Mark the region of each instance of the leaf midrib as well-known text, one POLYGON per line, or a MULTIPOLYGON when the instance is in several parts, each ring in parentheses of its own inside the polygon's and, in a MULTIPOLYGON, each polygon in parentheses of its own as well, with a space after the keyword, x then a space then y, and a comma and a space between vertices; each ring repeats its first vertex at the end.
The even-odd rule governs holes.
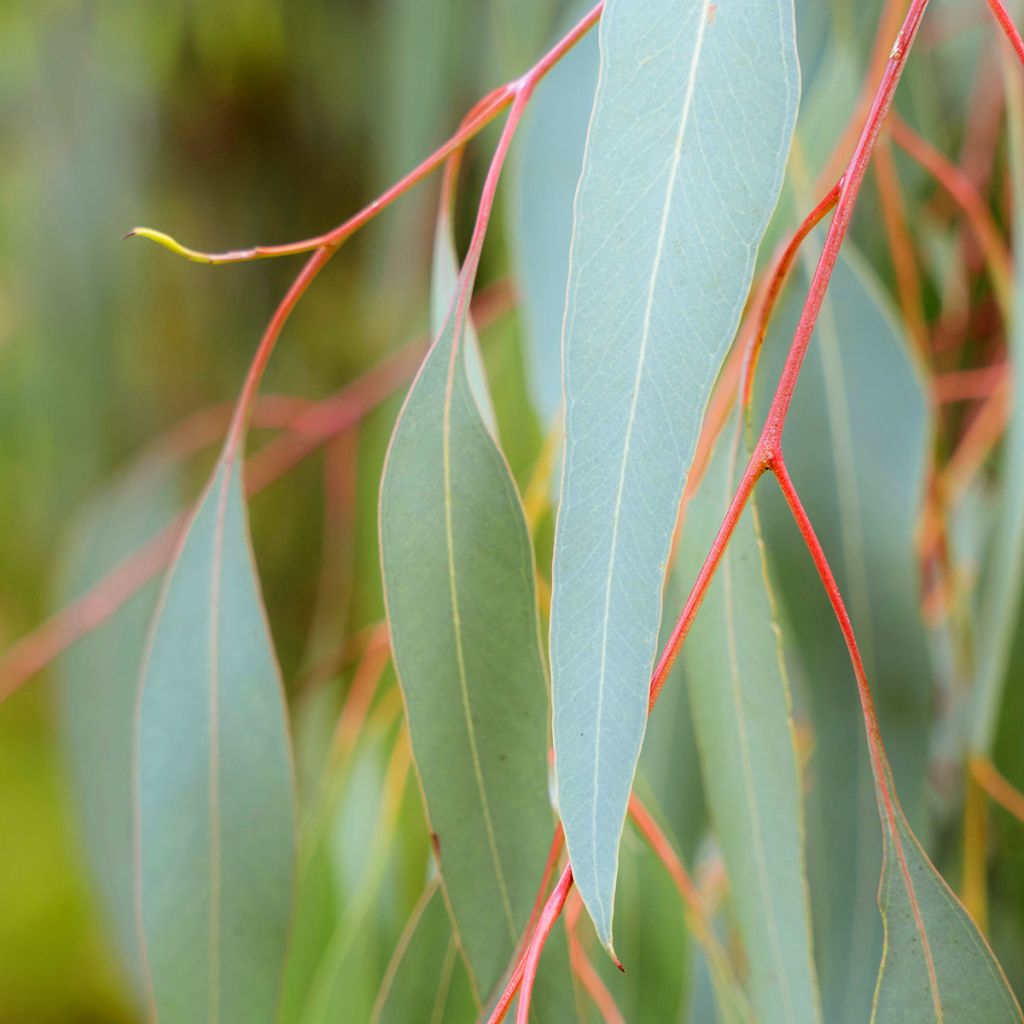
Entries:
MULTIPOLYGON (((667 236, 668 224, 677 183, 683 143, 689 123, 711 0, 702 0, 697 32, 678 129, 674 144, 665 199, 663 206, 650 278, 641 334, 636 373, 634 378, 612 521, 612 531, 601 628, 601 653, 598 677, 593 781, 591 801, 592 809, 591 835, 598 835, 598 793, 602 728, 611 602, 617 557, 619 532, 625 480, 639 399, 640 384, 645 364, 655 295, 667 236)), ((596 878, 600 875, 597 859, 597 842, 591 844, 592 867, 596 878)), ((600 909, 602 918, 607 920, 607 912, 599 892, 595 892, 594 897, 600 909)))

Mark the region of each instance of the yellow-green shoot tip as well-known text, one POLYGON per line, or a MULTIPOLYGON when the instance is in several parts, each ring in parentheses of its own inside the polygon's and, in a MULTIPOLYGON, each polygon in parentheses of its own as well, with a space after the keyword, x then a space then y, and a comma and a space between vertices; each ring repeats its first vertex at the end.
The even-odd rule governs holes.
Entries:
POLYGON ((135 227, 126 234, 124 238, 138 237, 145 238, 180 256, 192 261, 207 264, 215 262, 209 254, 202 253, 184 246, 172 237, 166 233, 145 227, 135 227))

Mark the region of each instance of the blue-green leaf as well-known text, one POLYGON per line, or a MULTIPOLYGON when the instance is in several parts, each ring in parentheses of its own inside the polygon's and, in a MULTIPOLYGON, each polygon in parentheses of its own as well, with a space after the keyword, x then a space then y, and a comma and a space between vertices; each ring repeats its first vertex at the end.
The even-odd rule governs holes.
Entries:
POLYGON ((137 797, 138 885, 145 954, 155 1010, 163 1024, 274 1020, 293 900, 295 863, 292 771, 281 680, 261 602, 237 460, 222 458, 200 503, 167 578, 154 621, 142 680, 137 727, 137 797))
POLYGON ((756 250, 778 197, 795 117, 799 89, 792 0, 736 5, 699 0, 609 0, 600 25, 601 70, 576 204, 563 343, 566 432, 562 495, 556 534, 551 635, 559 803, 577 884, 604 943, 610 945, 619 842, 646 718, 647 692, 660 621, 662 588, 673 525, 713 381, 731 341, 749 288, 756 250))
POLYGON ((417 376, 395 429, 382 481, 380 512, 382 563, 394 657, 405 700, 411 739, 456 934, 465 952, 482 1002, 486 1000, 508 966, 531 909, 554 830, 547 783, 547 694, 539 641, 532 550, 519 498, 505 462, 485 424, 468 383, 465 346, 456 337, 454 317, 449 317, 417 376))
MULTIPOLYGON (((682 651, 709 805, 729 877, 734 909, 746 953, 751 1001, 758 1020, 808 1022, 822 1019, 814 965, 804 848, 804 815, 795 748, 790 694, 776 627, 774 601, 766 577, 756 500, 752 497, 731 540, 682 651)), ((746 461, 737 423, 726 429, 699 492, 688 504, 679 559, 695 579, 734 494, 746 461)))
MULTIPOLYGON (((157 601, 159 587, 155 582, 130 599, 101 627, 80 639, 58 663, 57 701, 71 785, 81 829, 84 852, 96 884, 103 914, 138 995, 143 989, 133 892, 134 842, 132 824, 132 746, 140 667, 145 651, 146 629, 157 601)), ((60 606, 78 597, 165 528, 180 508, 176 475, 163 463, 143 466, 112 484, 90 504, 77 522, 59 586, 60 606)))
POLYGON ((883 821, 884 841, 884 866, 878 899, 886 933, 871 1018, 872 1024, 898 1024, 929 1021, 938 1024, 1018 1024, 1024 1017, 1001 969, 986 942, 952 891, 934 868, 908 824, 899 805, 892 800, 892 776, 883 765, 884 788, 878 779, 875 784, 890 791, 889 801, 880 795, 879 806, 883 821))

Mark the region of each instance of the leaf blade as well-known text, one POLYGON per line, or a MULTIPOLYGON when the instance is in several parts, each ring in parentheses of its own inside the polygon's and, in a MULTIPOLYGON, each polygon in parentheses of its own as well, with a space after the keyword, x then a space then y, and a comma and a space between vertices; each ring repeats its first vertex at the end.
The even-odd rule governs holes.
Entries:
POLYGON ((381 555, 393 649, 416 762, 456 932, 484 1001, 503 974, 528 917, 547 854, 553 823, 547 792, 547 708, 545 674, 540 652, 532 550, 517 492, 506 465, 484 421, 467 376, 465 346, 457 343, 454 318, 449 317, 416 378, 395 428, 381 486, 380 513, 381 555))
POLYGON ((777 200, 795 117, 798 87, 792 5, 783 1, 713 12, 709 0, 611 1, 600 22, 602 66, 577 198, 563 343, 566 434, 562 497, 556 536, 551 639, 559 800, 577 884, 604 944, 610 944, 619 840, 646 719, 646 697, 661 609, 661 590, 670 537, 710 389, 736 327, 752 274, 754 253, 777 200), (758 112, 735 90, 740 67, 758 112), (664 105, 651 104, 651 96, 669 97, 664 105), (618 247, 631 253, 624 266, 618 247), (636 189, 627 197, 622 181, 636 189))
MULTIPOLYGON (((804 849, 805 829, 790 696, 773 596, 768 583, 756 498, 752 496, 731 540, 681 654, 687 678, 709 803, 725 862, 749 969, 752 1003, 757 1020, 820 1021, 821 1010, 815 969, 804 849)), ((688 507, 680 558, 695 577, 739 482, 741 451, 739 420, 725 433, 699 491, 688 507)))
POLYGON ((136 735, 138 895, 146 961, 155 1011, 165 1020, 274 1019, 289 930, 295 873, 295 850, 292 770, 280 676, 265 620, 249 541, 239 467, 235 459, 222 459, 198 507, 165 584, 152 629, 140 693, 136 735))

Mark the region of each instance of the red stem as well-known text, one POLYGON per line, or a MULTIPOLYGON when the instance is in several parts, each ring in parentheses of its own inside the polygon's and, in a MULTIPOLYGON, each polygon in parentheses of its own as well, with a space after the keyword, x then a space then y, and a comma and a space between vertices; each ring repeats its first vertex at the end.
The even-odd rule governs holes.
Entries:
POLYGON ((1006 36, 1020 61, 1024 65, 1024 41, 1014 24, 1002 0, 986 0, 996 20, 1006 36))
MULTIPOLYGON (((525 956, 520 997, 516 1017, 516 1024, 529 1024, 529 1014, 533 987, 535 980, 543 947, 561 912, 572 885, 573 878, 571 866, 567 865, 547 901, 535 929, 525 956)), ((499 1021, 503 1018, 492 1016, 492 1020, 499 1021)))
POLYGON ((757 364, 777 302, 801 247, 808 236, 835 207, 839 200, 842 190, 842 181, 836 183, 820 202, 805 218, 776 259, 759 301, 759 311, 756 323, 756 331, 752 336, 745 352, 741 392, 743 409, 749 409, 752 399, 754 378, 757 364))
POLYGON ((893 140, 930 174, 962 210, 984 256, 995 292, 1004 311, 1010 307, 1010 283, 1012 263, 1009 252, 986 204, 971 179, 949 159, 898 117, 891 118, 890 129, 893 140))
POLYGON ((851 621, 836 580, 787 469, 781 454, 774 462, 773 471, 821 580, 847 646, 856 681, 866 730, 869 754, 875 779, 880 811, 884 816, 911 907, 928 971, 932 1001, 937 1020, 943 1019, 934 962, 902 844, 899 828, 900 810, 885 752, 873 699, 851 621))

